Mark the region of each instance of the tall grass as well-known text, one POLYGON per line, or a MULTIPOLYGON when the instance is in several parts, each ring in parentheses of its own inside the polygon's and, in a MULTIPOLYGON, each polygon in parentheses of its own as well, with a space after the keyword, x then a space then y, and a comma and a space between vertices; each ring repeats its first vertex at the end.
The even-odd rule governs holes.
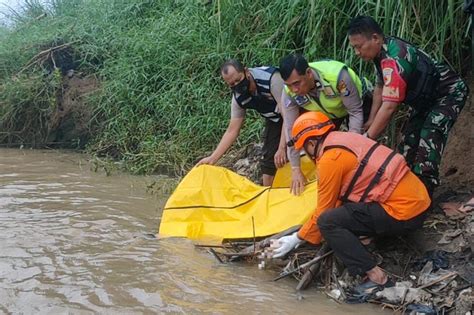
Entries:
MULTIPOLYGON (((88 100, 95 109, 91 125, 95 131, 94 140, 89 147, 91 151, 123 160, 128 169, 138 173, 153 172, 163 167, 180 172, 189 168, 198 157, 208 154, 217 144, 228 122, 230 107, 230 93, 219 77, 218 68, 225 59, 236 56, 250 66, 269 64, 277 65, 281 57, 292 51, 304 52, 309 59, 333 58, 345 61, 361 72, 371 75, 372 68, 356 59, 348 44, 345 34, 347 25, 351 17, 361 14, 373 15, 381 23, 385 32, 405 38, 419 45, 437 57, 442 58, 459 70, 464 66, 468 42, 466 35, 468 20, 461 10, 462 0, 433 1, 429 0, 363 0, 353 1, 331 0, 220 0, 198 1, 176 0, 124 0, 118 1, 96 0, 56 0, 43 4, 33 0, 28 0, 19 12, 7 12, 13 24, 9 28, 0 30, 0 85, 7 96, 20 88, 14 84, 15 75, 21 71, 25 82, 54 82, 54 69, 45 72, 44 66, 38 64, 22 70, 37 53, 60 43, 72 43, 70 52, 78 63, 80 71, 97 74, 102 81, 100 93, 88 100)), ((261 120, 251 113, 237 145, 245 145, 258 139, 261 128, 261 120)), ((0 113, 11 113, 17 102, 15 98, 0 97, 0 113)), ((16 132, 18 127, 4 123, 14 118, 10 115, 0 114, 3 132, 16 132)), ((43 104, 25 91, 19 91, 33 108, 42 108, 43 104)), ((32 120, 30 124, 42 126, 42 120, 18 114, 16 120, 32 120)), ((47 93, 40 96, 46 99, 47 93)))

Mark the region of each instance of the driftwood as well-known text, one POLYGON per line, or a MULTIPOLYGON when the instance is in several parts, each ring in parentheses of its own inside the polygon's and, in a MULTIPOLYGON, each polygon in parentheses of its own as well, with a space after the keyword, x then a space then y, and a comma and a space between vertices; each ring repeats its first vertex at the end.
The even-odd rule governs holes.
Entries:
POLYGON ((278 277, 274 278, 273 281, 277 281, 288 276, 293 274, 306 268, 318 262, 324 258, 332 254, 334 250, 331 250, 322 255, 318 256, 294 269, 289 271, 285 271, 281 273, 278 277))
MULTIPOLYGON (((311 283, 320 270, 321 265, 319 262, 310 266, 303 275, 296 288, 296 290, 303 290, 307 288, 311 283)), ((325 242, 319 250, 316 256, 319 256, 326 253, 331 249, 329 247, 325 242)))
POLYGON ((316 264, 311 265, 305 273, 299 282, 296 288, 297 291, 303 290, 307 288, 311 283, 318 272, 320 268, 320 264, 316 263, 316 264))
POLYGON ((209 248, 208 251, 210 253, 221 263, 223 264, 224 262, 219 256, 213 248, 209 248))

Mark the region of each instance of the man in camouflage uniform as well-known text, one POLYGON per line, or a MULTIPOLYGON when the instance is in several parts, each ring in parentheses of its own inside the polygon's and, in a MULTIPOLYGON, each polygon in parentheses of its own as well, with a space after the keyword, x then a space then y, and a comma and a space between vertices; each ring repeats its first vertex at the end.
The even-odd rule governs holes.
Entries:
POLYGON ((371 17, 360 16, 353 19, 350 23, 348 31, 350 43, 359 57, 367 61, 373 61, 376 69, 377 77, 377 85, 374 91, 372 108, 368 121, 365 125, 367 137, 375 139, 382 133, 400 103, 406 103, 410 108, 410 115, 404 129, 401 142, 398 149, 405 157, 412 170, 424 183, 431 195, 434 189, 439 183, 439 167, 449 132, 456 120, 465 103, 468 93, 468 88, 460 76, 446 64, 435 60, 413 45, 401 39, 394 37, 385 37, 379 25, 371 17))

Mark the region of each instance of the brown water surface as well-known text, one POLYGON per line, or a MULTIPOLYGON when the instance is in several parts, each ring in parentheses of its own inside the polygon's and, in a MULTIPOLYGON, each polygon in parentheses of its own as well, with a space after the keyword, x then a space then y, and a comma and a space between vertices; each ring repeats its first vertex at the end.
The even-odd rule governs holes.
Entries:
POLYGON ((158 197, 146 194, 146 183, 158 178, 123 175, 108 176, 90 171, 90 166, 83 155, 67 152, 0 149, 0 313, 47 314, 92 314, 195 313, 268 314, 347 314, 377 314, 381 309, 366 305, 359 306, 340 305, 314 290, 308 290, 299 299, 294 290, 296 282, 290 279, 275 283, 270 280, 276 275, 269 271, 262 271, 253 266, 241 264, 221 265, 205 252, 194 249, 192 242, 182 239, 146 239, 146 233, 156 233, 160 215, 166 196, 158 197))

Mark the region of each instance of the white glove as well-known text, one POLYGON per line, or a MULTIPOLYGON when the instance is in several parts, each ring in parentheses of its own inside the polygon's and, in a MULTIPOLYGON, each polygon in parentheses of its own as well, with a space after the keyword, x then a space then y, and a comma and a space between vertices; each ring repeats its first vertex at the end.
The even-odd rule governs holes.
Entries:
POLYGON ((273 250, 273 254, 272 258, 278 258, 282 257, 302 243, 305 241, 301 239, 297 236, 297 232, 294 232, 294 233, 288 236, 281 237, 281 238, 277 240, 280 245, 279 247, 273 250))

